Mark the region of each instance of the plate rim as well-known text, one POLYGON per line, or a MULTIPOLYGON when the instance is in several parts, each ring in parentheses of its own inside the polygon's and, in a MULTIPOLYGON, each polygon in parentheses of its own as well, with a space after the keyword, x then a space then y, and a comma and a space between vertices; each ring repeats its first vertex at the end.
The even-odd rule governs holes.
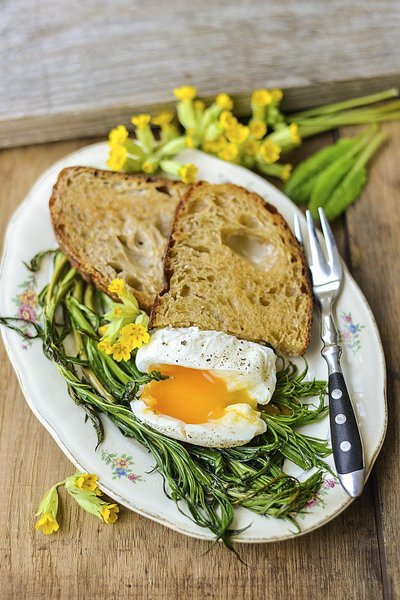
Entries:
MULTIPOLYGON (((82 152, 107 146, 106 142, 98 142, 84 146, 64 156, 49 166, 34 182, 19 205, 10 217, 4 234, 0 272, 0 281, 2 280, 4 268, 8 256, 9 242, 14 227, 28 206, 37 189, 48 178, 62 168, 66 161, 73 160, 75 156, 79 157, 82 152)), ((346 275, 356 288, 373 326, 378 342, 378 347, 383 377, 383 389, 382 393, 384 414, 382 432, 366 472, 366 482, 369 477, 376 460, 382 448, 386 436, 388 419, 387 396, 387 376, 385 355, 378 327, 373 313, 365 296, 347 267, 343 260, 344 270, 346 275)), ((23 384, 21 374, 13 360, 14 354, 8 339, 9 332, 5 326, 1 326, 1 333, 4 345, 26 402, 35 416, 48 432, 67 458, 80 470, 85 470, 66 443, 61 438, 55 429, 40 412, 31 399, 28 391, 23 384)), ((199 532, 192 532, 157 515, 132 505, 128 500, 104 484, 100 482, 99 487, 110 497, 127 508, 166 527, 186 536, 204 541, 212 541, 213 537, 209 530, 203 535, 199 532)), ((254 538, 233 538, 234 543, 258 543, 263 544, 294 539, 308 534, 322 527, 333 520, 347 508, 356 498, 346 497, 333 513, 307 529, 281 536, 274 536, 267 539, 254 538)), ((267 180, 240 165, 230 165, 244 174, 249 173, 265 184, 270 186, 292 205, 293 211, 303 216, 299 208, 280 190, 276 188, 267 180)), ((209 160, 219 164, 226 162, 198 150, 185 151, 186 153, 204 155, 209 160)))

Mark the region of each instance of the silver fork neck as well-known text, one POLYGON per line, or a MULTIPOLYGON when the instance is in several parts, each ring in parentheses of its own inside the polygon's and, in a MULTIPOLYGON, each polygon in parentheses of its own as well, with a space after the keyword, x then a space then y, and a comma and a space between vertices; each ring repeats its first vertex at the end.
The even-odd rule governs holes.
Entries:
POLYGON ((336 372, 341 372, 340 361, 342 350, 339 344, 339 339, 337 330, 331 315, 332 302, 332 298, 321 298, 319 301, 321 313, 321 338, 323 342, 323 346, 321 353, 327 363, 329 375, 336 372))

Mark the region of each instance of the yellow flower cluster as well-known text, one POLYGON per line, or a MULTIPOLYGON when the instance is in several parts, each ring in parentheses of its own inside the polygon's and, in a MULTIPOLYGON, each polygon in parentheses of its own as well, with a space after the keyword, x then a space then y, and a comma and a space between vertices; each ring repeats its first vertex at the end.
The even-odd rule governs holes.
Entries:
POLYGON ((139 309, 136 299, 129 292, 126 288, 124 281, 120 278, 115 278, 108 287, 108 291, 118 297, 123 303, 113 303, 110 311, 104 315, 104 319, 109 321, 109 325, 98 328, 102 338, 98 344, 98 349, 107 355, 111 355, 117 362, 130 360, 132 351, 140 347, 149 341, 150 337, 146 327, 148 320, 147 315, 139 309))
MULTIPOLYGON (((286 179, 290 172, 290 166, 278 162, 284 153, 302 142, 297 125, 287 123, 279 107, 283 97, 282 90, 262 88, 254 90, 250 100, 252 115, 247 123, 241 123, 233 113, 234 104, 232 98, 226 93, 220 93, 208 107, 197 96, 197 87, 190 85, 183 85, 172 90, 177 101, 176 115, 185 135, 180 135, 174 121, 174 112, 165 111, 153 117, 147 113, 133 116, 131 122, 135 128, 136 139, 131 139, 124 125, 119 125, 109 133, 110 151, 108 165, 111 169, 150 174, 156 173, 160 170, 175 177, 180 177, 184 183, 193 183, 196 179, 197 169, 193 163, 181 164, 173 158, 185 148, 194 149, 199 148, 215 155, 224 160, 234 162, 270 175, 286 179), (159 140, 154 135, 150 125, 160 127, 159 140)), ((128 354, 119 349, 117 356, 125 356, 128 354)))
POLYGON ((98 479, 97 475, 88 473, 83 473, 78 470, 75 474, 58 483, 48 490, 42 499, 36 516, 40 516, 35 525, 35 529, 42 531, 45 535, 49 535, 59 530, 59 524, 57 521, 58 506, 59 502, 57 488, 64 485, 67 491, 84 510, 97 517, 107 524, 112 524, 117 520, 118 516, 119 508, 116 504, 103 501, 100 497, 102 494, 98 486, 98 479))

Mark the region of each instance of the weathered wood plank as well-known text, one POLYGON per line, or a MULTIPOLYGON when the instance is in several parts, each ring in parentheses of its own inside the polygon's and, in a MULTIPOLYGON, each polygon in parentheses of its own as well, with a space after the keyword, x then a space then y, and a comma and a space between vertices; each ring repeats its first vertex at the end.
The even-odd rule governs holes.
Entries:
POLYGON ((363 194, 362 199, 347 212, 347 219, 350 253, 353 273, 364 292, 375 315, 381 335, 386 357, 388 376, 388 388, 387 392, 389 415, 388 429, 385 444, 376 462, 376 501, 377 521, 380 532, 380 547, 387 597, 400 598, 399 513, 400 509, 399 485, 397 476, 400 451, 400 352, 399 346, 400 330, 400 264, 399 243, 400 221, 399 200, 400 178, 398 166, 400 161, 400 123, 384 126, 390 135, 390 141, 375 159, 370 172, 370 181, 363 194))
POLYGON ((340 0, 329 2, 287 0, 240 2, 217 0, 213 2, 172 0, 165 4, 156 0, 126 2, 122 0, 92 2, 41 0, 4 0, 1 4, 0 35, 0 145, 4 146, 102 134, 117 121, 126 121, 133 111, 152 111, 171 102, 171 88, 184 83, 195 83, 205 97, 224 91, 234 94, 242 112, 250 89, 266 86, 280 86, 287 90, 287 109, 331 101, 399 84, 400 54, 399 0, 340 0))
MULTIPOLYGON (((382 597, 381 566, 370 483, 363 495, 344 513, 321 529, 307 536, 278 544, 239 546, 241 556, 248 566, 242 564, 219 544, 207 553, 207 544, 180 535, 129 511, 123 510, 119 521, 113 526, 105 526, 70 503, 64 505, 61 531, 50 538, 33 531, 34 513, 41 495, 52 484, 73 471, 72 467, 26 405, 11 366, 1 345, 0 356, 0 376, 3 383, 3 401, 0 405, 1 430, 0 449, 0 471, 3 475, 3 483, 0 487, 0 503, 4 515, 0 523, 2 597, 31 600, 46 598, 71 600, 82 597, 91 600, 115 598, 130 599, 174 600, 178 598, 229 600, 237 597, 246 600, 297 600, 344 599, 374 599, 382 597)), ((3 151, 0 155, 0 233, 2 237, 7 220, 34 180, 51 162, 80 146, 82 141, 3 151)), ((390 538, 388 552, 395 553, 395 540, 390 538)), ((315 139, 312 143, 315 150, 321 142, 315 139)), ((381 483, 384 494, 392 493, 381 483)))

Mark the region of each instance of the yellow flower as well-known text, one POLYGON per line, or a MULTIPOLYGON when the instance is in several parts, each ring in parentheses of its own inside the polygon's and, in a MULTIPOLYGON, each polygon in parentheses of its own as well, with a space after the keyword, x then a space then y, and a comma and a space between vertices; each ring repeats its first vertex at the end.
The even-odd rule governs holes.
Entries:
POLYGON ((231 161, 235 159, 238 155, 239 151, 239 149, 237 145, 233 143, 227 143, 225 147, 218 153, 218 157, 222 159, 227 161, 231 161))
POLYGON ((259 120, 251 120, 249 123, 249 127, 251 136, 255 139, 258 140, 262 139, 266 133, 267 128, 265 123, 263 121, 259 120))
POLYGON ((198 169, 194 164, 190 163, 187 164, 182 166, 179 170, 179 175, 184 183, 194 183, 196 179, 196 175, 198 171, 198 169))
POLYGON ((197 88, 194 86, 182 86, 173 90, 173 93, 178 100, 184 101, 188 101, 192 100, 196 97, 197 93, 197 88))
POLYGON ((204 102, 200 100, 195 100, 193 104, 195 110, 199 112, 201 112, 203 111, 205 107, 205 103, 204 102))
POLYGON ((97 484, 98 476, 94 474, 85 473, 87 474, 82 474, 77 480, 77 487, 84 491, 91 491, 96 492, 98 486, 97 484))
POLYGON ((282 181, 284 181, 284 182, 288 180, 291 174, 293 167, 291 164, 285 164, 282 169, 281 174, 280 176, 282 181))
POLYGON ((105 339, 100 341, 97 346, 99 350, 99 351, 103 352, 108 355, 112 354, 112 349, 113 347, 111 343, 109 338, 105 338, 105 339))
POLYGON ((275 162, 279 159, 281 151, 280 146, 268 140, 265 140, 260 147, 260 153, 261 157, 266 163, 271 164, 275 162))
POLYGON ((167 125, 169 125, 172 121, 175 115, 171 112, 164 111, 166 112, 162 112, 157 115, 152 119, 154 124, 161 127, 167 125))
POLYGON ((266 89, 261 89, 253 91, 251 98, 251 103, 258 106, 265 106, 270 104, 272 100, 272 96, 270 92, 266 89))
POLYGON ((119 341, 123 345, 128 347, 132 350, 141 347, 149 341, 150 337, 149 333, 143 325, 131 323, 131 324, 126 325, 121 329, 119 341))
POLYGON ((194 148, 195 146, 194 140, 192 136, 188 135, 185 138, 185 142, 187 147, 190 148, 194 148))
POLYGON ((131 120, 132 124, 140 129, 142 129, 148 126, 151 120, 151 116, 148 114, 140 114, 131 118, 131 120))
POLYGON ((237 144, 241 144, 246 140, 249 135, 249 128, 239 123, 238 123, 233 127, 227 129, 225 133, 226 136, 229 141, 237 144))
POLYGON ((221 151, 227 144, 227 142, 224 136, 219 136, 216 140, 210 141, 206 141, 204 142, 202 147, 205 152, 214 152, 216 153, 221 151))
POLYGON ((99 327, 99 332, 101 336, 105 335, 105 334, 107 330, 107 326, 106 325, 102 325, 104 326, 99 327))
POLYGON ((112 355, 114 359, 118 362, 122 360, 127 361, 130 359, 130 348, 126 345, 119 342, 116 342, 112 347, 112 355))
POLYGON ((219 120, 219 124, 222 129, 229 129, 235 126, 238 122, 237 120, 230 111, 229 111, 224 110, 221 114, 219 120))
POLYGON ((281 89, 275 88, 273 89, 270 90, 270 91, 272 98, 275 102, 279 102, 281 101, 283 97, 283 93, 281 89))
POLYGON ((126 161, 128 154, 127 149, 123 146, 118 146, 112 147, 109 156, 107 163, 108 167, 113 170, 118 171, 122 169, 126 161))
POLYGON ((42 530, 44 534, 48 535, 51 534, 59 529, 59 525, 56 520, 50 512, 45 512, 41 518, 36 522, 35 527, 36 530, 42 530))
POLYGON ((110 524, 115 523, 116 519, 117 521, 119 511, 119 507, 115 504, 105 504, 101 510, 101 514, 103 518, 105 523, 110 524))
POLYGON ((109 284, 108 289, 109 292, 117 294, 119 296, 124 290, 125 292, 125 286, 124 281, 120 278, 116 278, 109 284))
POLYGON ((301 142, 301 137, 299 133, 298 125, 296 123, 292 123, 289 127, 291 138, 292 142, 295 144, 300 144, 301 142))
POLYGON ((151 161, 145 161, 142 165, 142 169, 144 173, 150 174, 154 173, 157 167, 156 163, 155 163, 151 161))
POLYGON ((126 140, 128 137, 128 132, 125 126, 123 125, 118 125, 116 128, 112 129, 109 133, 109 144, 111 147, 115 147, 121 145, 123 145, 126 140))
POLYGON ((113 318, 118 318, 122 316, 122 307, 118 305, 113 308, 112 313, 113 318))
POLYGON ((242 147, 245 153, 251 156, 253 156, 257 153, 259 145, 257 141, 255 140, 247 140, 243 143, 242 147))
POLYGON ((233 101, 228 94, 224 93, 220 93, 216 98, 216 104, 221 108, 225 110, 231 111, 233 108, 233 101))

